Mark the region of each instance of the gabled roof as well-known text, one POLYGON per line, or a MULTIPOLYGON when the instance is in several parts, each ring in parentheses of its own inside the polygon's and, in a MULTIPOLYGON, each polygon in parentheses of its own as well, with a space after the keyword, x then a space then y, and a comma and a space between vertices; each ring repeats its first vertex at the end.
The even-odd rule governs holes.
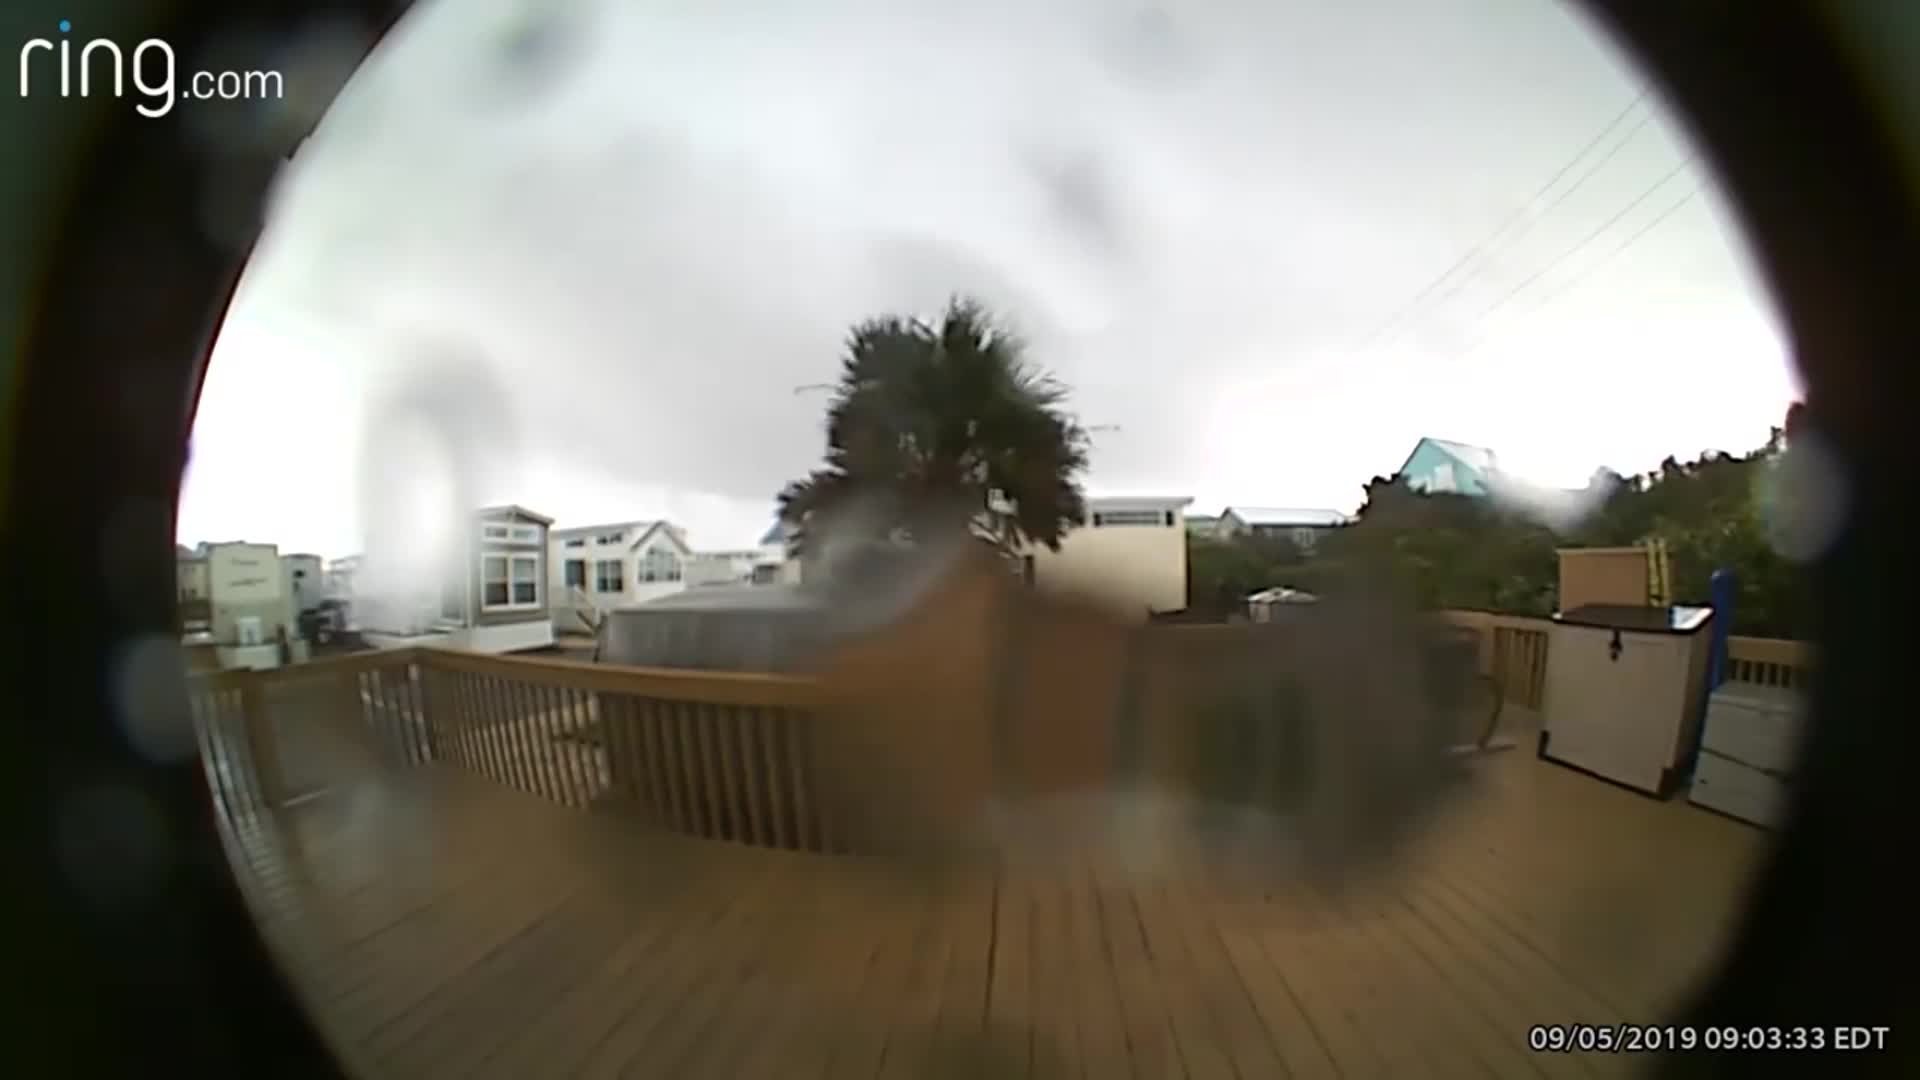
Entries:
POLYGON ((1222 511, 1221 518, 1229 516, 1250 527, 1331 527, 1347 524, 1349 516, 1334 510, 1320 509, 1231 506, 1222 511))
POLYGON ((651 537, 657 533, 664 533, 679 550, 681 554, 692 554, 691 549, 681 532, 665 519, 650 523, 628 546, 629 551, 637 550, 651 537))
POLYGON ((1493 451, 1486 448, 1460 442, 1430 437, 1423 437, 1416 442, 1415 446, 1396 473, 1404 473, 1423 445, 1430 445, 1484 478, 1498 469, 1497 458, 1493 451))
POLYGON ((599 524, 570 526, 550 529, 550 534, 555 537, 573 537, 592 534, 601 534, 619 531, 632 531, 636 533, 643 533, 661 523, 661 519, 643 519, 599 524))
POLYGON ((511 515, 523 517, 549 527, 552 525, 552 519, 527 509, 517 504, 503 504, 479 508, 475 512, 475 517, 486 517, 500 515, 511 515))

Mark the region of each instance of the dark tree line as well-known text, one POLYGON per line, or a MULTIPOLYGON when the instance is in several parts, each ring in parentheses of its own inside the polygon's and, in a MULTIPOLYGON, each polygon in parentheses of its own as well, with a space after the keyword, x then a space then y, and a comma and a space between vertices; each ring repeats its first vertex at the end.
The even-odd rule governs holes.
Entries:
POLYGON ((1556 608, 1559 547, 1633 545, 1657 538, 1667 542, 1674 599, 1685 604, 1707 601, 1711 573, 1723 567, 1734 572, 1738 585, 1733 622, 1734 633, 1791 638, 1807 636, 1809 610, 1797 566, 1776 551, 1767 524, 1775 469, 1783 451, 1784 432, 1777 429, 1766 445, 1748 454, 1709 453, 1686 463, 1670 457, 1651 472, 1630 477, 1602 471, 1590 484, 1595 504, 1575 524, 1555 530, 1522 509, 1459 494, 1417 492, 1392 478, 1377 477, 1366 485, 1366 501, 1355 524, 1325 539, 1310 559, 1284 541, 1192 539, 1192 607, 1225 614, 1249 592, 1279 584, 1320 592, 1338 588, 1342 574, 1395 574, 1417 606, 1545 616, 1556 608))

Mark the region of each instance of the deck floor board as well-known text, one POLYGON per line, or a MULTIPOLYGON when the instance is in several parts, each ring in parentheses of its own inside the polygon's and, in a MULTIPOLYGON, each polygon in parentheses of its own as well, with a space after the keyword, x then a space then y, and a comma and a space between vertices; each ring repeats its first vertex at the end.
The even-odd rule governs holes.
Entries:
POLYGON ((1475 796, 1430 829, 1387 876, 1340 890, 1297 878, 1250 880, 1212 868, 1105 864, 1091 855, 930 874, 878 860, 798 854, 675 836, 626 816, 561 805, 446 765, 327 773, 315 793, 274 813, 224 818, 229 847, 264 932, 348 1063, 367 1074, 418 1077, 958 1078, 963 1076, 1247 1080, 1281 1077, 1618 1075, 1622 1060, 1529 1053, 1526 1028, 1537 1022, 1655 1020, 1724 940, 1739 891, 1763 848, 1764 834, 1676 802, 1657 803, 1519 753, 1487 758, 1475 796))

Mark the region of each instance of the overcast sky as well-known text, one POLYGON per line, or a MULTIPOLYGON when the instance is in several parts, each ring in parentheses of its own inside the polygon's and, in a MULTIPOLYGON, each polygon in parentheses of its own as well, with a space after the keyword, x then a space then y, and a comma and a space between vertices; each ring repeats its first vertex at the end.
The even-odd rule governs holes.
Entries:
POLYGON ((880 312, 932 313, 953 292, 976 294, 1026 335, 1033 359, 1066 380, 1085 423, 1120 427, 1098 435, 1089 491, 1192 495, 1203 512, 1227 503, 1354 509, 1367 478, 1395 470, 1421 434, 1491 446, 1516 472, 1571 483, 1602 465, 1635 472, 1668 455, 1758 446, 1795 392, 1778 331, 1721 202, 1656 104, 1636 108, 1543 199, 1533 196, 1635 98, 1637 78, 1593 30, 1547 0, 1168 0, 1160 6, 1091 0, 506 3, 502 0, 427 0, 357 75, 289 170, 208 370, 180 518, 183 541, 248 538, 335 556, 362 549, 368 519, 427 498, 517 502, 571 524, 670 516, 704 549, 749 545, 770 521, 773 493, 818 461, 824 397, 794 387, 833 379, 848 324, 880 312), (1407 307, 1476 244, 1483 256, 1407 307), (1484 241, 1525 206, 1525 223, 1484 241))

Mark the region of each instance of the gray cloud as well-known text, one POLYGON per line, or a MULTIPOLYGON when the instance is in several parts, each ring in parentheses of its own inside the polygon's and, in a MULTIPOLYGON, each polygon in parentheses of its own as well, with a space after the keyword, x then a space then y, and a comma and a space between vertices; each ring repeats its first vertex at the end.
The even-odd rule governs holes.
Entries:
MULTIPOLYGON (((1513 0, 1136 4, 844 0, 811 4, 567 5, 555 11, 491 0, 438 0, 424 5, 361 74, 302 156, 276 206, 274 233, 252 271, 246 319, 271 320, 276 310, 332 321, 368 344, 356 363, 370 388, 408 359, 388 340, 401 328, 478 342, 526 452, 583 469, 759 505, 818 455, 820 401, 791 388, 832 378, 847 325, 883 310, 929 311, 954 292, 979 294, 1026 334, 1036 359, 1067 379, 1088 422, 1121 425, 1096 457, 1097 487, 1172 489, 1251 502, 1324 502, 1397 463, 1391 450, 1424 432, 1396 427, 1343 443, 1364 460, 1222 458, 1210 432, 1258 445, 1261 429, 1283 423, 1308 442, 1369 421, 1314 407, 1316 386, 1351 401, 1359 358, 1342 354, 1503 217, 1611 117, 1631 92, 1622 64, 1556 4, 1513 0), (1240 384, 1291 387, 1286 398, 1234 394, 1240 384), (1329 382, 1273 381, 1291 368, 1329 382)), ((1401 342, 1443 359, 1480 331, 1474 313, 1640 192, 1682 153, 1659 124, 1443 310, 1420 319, 1401 342)), ((1685 296, 1760 318, 1709 209, 1695 207, 1581 297, 1587 319, 1633 320, 1685 296)), ((1594 444, 1590 456, 1630 466, 1640 446, 1594 444)), ((1431 424, 1459 432, 1438 379, 1431 424)))

